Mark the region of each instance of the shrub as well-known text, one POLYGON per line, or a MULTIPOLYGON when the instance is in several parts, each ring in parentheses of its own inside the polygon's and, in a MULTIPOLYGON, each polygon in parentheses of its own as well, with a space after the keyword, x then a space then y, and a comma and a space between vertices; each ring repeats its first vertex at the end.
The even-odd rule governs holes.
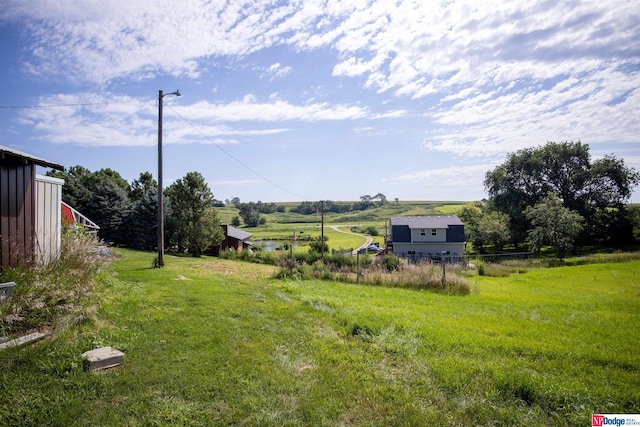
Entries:
POLYGON ((390 272, 398 269, 399 265, 399 259, 396 255, 389 253, 383 256, 382 260, 382 264, 386 271, 390 272))
POLYGON ((376 228, 372 226, 369 226, 364 229, 364 231, 365 233, 370 235, 373 236, 378 236, 379 234, 377 228, 376 228))

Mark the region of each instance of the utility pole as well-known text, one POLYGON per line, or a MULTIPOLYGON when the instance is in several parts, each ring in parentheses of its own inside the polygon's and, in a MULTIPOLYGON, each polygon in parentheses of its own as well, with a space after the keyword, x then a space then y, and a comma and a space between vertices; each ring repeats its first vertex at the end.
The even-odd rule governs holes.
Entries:
POLYGON ((158 245, 157 266, 160 268, 164 267, 164 223, 163 200, 163 166, 162 131, 163 109, 163 99, 164 95, 162 90, 159 90, 158 103, 159 112, 158 119, 158 171, 157 212, 157 247, 158 245))
POLYGON ((173 93, 163 94, 163 90, 159 90, 158 101, 159 114, 158 115, 158 169, 157 214, 157 247, 158 245, 157 267, 161 268, 164 267, 164 223, 163 200, 163 173, 162 138, 163 104, 163 100, 164 96, 169 95, 181 96, 179 89, 173 93))
POLYGON ((324 263, 324 201, 322 200, 320 201, 321 211, 321 257, 324 263))

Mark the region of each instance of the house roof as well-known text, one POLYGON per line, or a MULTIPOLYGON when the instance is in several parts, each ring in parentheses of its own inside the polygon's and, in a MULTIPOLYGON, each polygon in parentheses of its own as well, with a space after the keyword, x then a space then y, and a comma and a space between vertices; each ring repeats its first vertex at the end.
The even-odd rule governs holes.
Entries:
POLYGON ((45 167, 51 168, 59 170, 64 170, 63 166, 19 151, 0 145, 0 159, 11 158, 23 161, 25 163, 30 163, 45 167))
POLYGON ((227 226, 227 236, 230 237, 234 238, 238 240, 243 241, 251 237, 252 233, 247 232, 243 230, 238 229, 231 226, 227 226))
POLYGON ((460 219, 456 216, 396 216, 398 217, 391 216, 391 225, 403 225, 407 226, 411 229, 433 228, 440 229, 446 229, 453 225, 464 225, 460 219))

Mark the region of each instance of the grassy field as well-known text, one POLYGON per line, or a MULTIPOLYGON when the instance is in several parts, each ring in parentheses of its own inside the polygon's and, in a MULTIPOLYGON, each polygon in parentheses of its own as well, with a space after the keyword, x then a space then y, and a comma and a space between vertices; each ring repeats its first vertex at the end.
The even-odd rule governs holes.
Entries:
MULTIPOLYGON (((399 202, 390 202, 382 206, 366 210, 338 214, 329 212, 325 214, 325 235, 328 239, 329 250, 355 249, 366 242, 364 233, 359 237, 334 231, 329 227, 337 225, 344 231, 349 231, 351 226, 372 227, 377 229, 379 236, 374 236, 374 241, 383 244, 383 237, 390 216, 399 215, 433 215, 454 214, 465 202, 439 201, 403 201, 399 202)), ((307 239, 315 239, 321 236, 321 214, 305 215, 288 212, 300 203, 289 202, 277 204, 284 206, 287 211, 261 215, 267 220, 266 224, 258 227, 239 227, 253 234, 251 240, 255 242, 267 240, 281 240, 285 243, 290 241, 295 231, 297 239, 297 251, 308 251, 307 239)), ((234 216, 239 216, 239 210, 232 205, 216 208, 221 222, 229 224, 234 216)))
MULTIPOLYGON (((444 201, 401 201, 399 202, 390 202, 382 206, 361 211, 355 211, 344 213, 325 213, 325 224, 373 224, 382 230, 384 226, 384 222, 388 220, 390 216, 403 215, 434 215, 453 214, 466 202, 444 201)), ((321 214, 304 215, 288 212, 300 203, 276 203, 285 207, 287 212, 283 213, 261 214, 267 221, 265 226, 246 229, 253 233, 272 233, 281 230, 289 231, 293 228, 301 227, 313 229, 319 227, 321 220, 321 214)), ((239 210, 232 205, 226 205, 221 208, 216 208, 219 217, 222 222, 230 223, 234 216, 239 216, 239 210)))
POLYGON ((57 329, 52 337, 33 346, 0 352, 0 425, 205 425, 262 425, 267 426, 348 425, 589 425, 591 413, 639 413, 640 405, 640 261, 544 269, 502 278, 472 276, 470 296, 450 296, 427 292, 316 281, 286 281, 271 279, 275 267, 205 258, 200 259, 166 256, 166 269, 150 269, 153 254, 125 250, 112 266, 112 274, 103 277, 103 301, 95 320, 77 328, 57 329), (125 352, 125 363, 117 369, 96 374, 82 370, 81 352, 107 344, 125 352))

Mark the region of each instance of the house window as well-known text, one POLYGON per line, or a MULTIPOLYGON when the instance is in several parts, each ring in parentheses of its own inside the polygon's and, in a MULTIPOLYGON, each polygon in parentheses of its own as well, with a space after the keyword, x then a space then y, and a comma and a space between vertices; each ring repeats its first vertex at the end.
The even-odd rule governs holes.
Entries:
POLYGON ((426 230, 425 229, 421 229, 420 231, 420 235, 423 236, 427 235, 426 234, 426 230))
POLYGON ((432 229, 431 231, 431 235, 434 236, 436 236, 437 232, 437 231, 436 229, 432 229))

